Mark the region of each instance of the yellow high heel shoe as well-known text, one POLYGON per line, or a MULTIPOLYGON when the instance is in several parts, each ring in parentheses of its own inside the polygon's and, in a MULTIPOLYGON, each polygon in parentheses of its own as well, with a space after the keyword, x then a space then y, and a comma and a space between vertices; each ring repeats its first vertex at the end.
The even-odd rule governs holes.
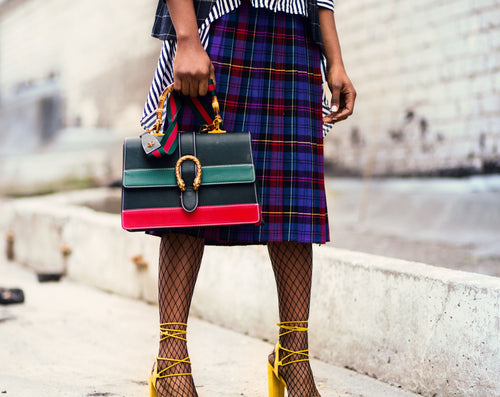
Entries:
MULTIPOLYGON (((181 363, 191 364, 189 356, 183 359, 162 358, 157 356, 152 374, 149 375, 149 393, 150 397, 158 397, 156 385, 157 380, 160 379, 177 376, 191 376, 193 373, 180 373, 166 374, 170 369, 181 363), (172 364, 158 372, 158 360, 173 362, 172 364)), ((182 326, 187 327, 187 324, 183 323, 162 323, 160 326, 160 333, 161 337, 160 342, 170 338, 175 338, 187 342, 186 337, 185 339, 186 330, 180 330, 168 328, 172 326, 182 326)))
MULTIPOLYGON (((309 361, 309 349, 297 351, 290 350, 282 347, 280 343, 278 342, 275 348, 275 353, 274 366, 268 361, 268 377, 269 397, 284 397, 284 392, 287 387, 285 380, 279 375, 279 368, 295 363, 309 361), (304 358, 283 362, 294 355, 304 356, 304 358), (280 350, 288 353, 280 361, 279 356, 280 350)), ((293 321, 289 322, 284 322, 276 324, 281 328, 287 330, 280 334, 279 337, 294 332, 307 332, 309 328, 296 325, 297 324, 303 324, 308 322, 306 321, 293 321)))

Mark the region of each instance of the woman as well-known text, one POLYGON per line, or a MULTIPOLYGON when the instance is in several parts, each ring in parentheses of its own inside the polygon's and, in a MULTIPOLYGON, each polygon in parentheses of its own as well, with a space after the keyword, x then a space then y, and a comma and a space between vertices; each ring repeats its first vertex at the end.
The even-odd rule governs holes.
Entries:
MULTIPOLYGON (((279 342, 269 357, 269 392, 271 396, 283 396, 285 385, 291 397, 319 397, 309 363, 307 329, 311 287, 312 259, 312 243, 326 243, 329 239, 323 172, 323 125, 343 120, 352 114, 356 93, 344 69, 333 13, 333 0, 293 0, 277 2, 273 0, 166 0, 160 0, 153 32, 155 37, 165 40, 154 82, 146 105, 143 121, 145 128, 151 123, 160 93, 173 80, 175 90, 185 95, 205 96, 210 77, 216 81, 225 129, 229 131, 250 131, 263 219, 262 225, 155 232, 161 235, 159 277, 160 347, 150 380, 150 396, 197 396, 192 376, 185 335, 190 304, 205 244, 227 245, 267 244, 277 284, 280 318, 279 342), (332 93, 330 112, 322 119, 322 59, 324 75, 332 93)), ((194 118, 187 107, 182 118, 180 131, 194 129, 194 118)))

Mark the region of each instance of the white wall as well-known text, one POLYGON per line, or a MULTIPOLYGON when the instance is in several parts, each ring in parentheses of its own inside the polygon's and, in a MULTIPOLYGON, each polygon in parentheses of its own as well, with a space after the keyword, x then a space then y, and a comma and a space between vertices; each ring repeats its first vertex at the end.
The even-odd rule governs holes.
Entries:
POLYGON ((30 83, 41 84, 53 74, 58 81, 66 101, 65 121, 69 125, 81 125, 85 127, 108 126, 138 129, 140 116, 154 70, 161 42, 150 37, 156 1, 129 0, 125 1, 78 0, 70 2, 63 0, 47 0, 43 2, 28 1, 12 1, 0 14, 0 86, 4 101, 9 101, 18 86, 30 83))
MULTIPOLYGON (((336 126, 326 141, 326 157, 339 168, 360 173, 407 174, 452 168, 480 169, 486 162, 500 164, 499 146, 500 131, 500 2, 496 0, 457 0, 450 2, 435 0, 337 0, 336 15, 346 67, 358 91, 356 113, 351 119, 336 126)), ((100 126, 136 131, 161 42, 149 37, 157 1, 128 0, 124 1, 76 0, 71 2, 60 0, 12 0, 0 12, 0 88, 4 103, 16 86, 32 81, 41 82, 54 73, 65 98, 65 125, 100 126)))
POLYGON ((500 162, 500 2, 496 0, 457 0, 450 2, 435 0, 367 0, 349 1, 337 0, 336 5, 336 19, 341 40, 346 68, 358 91, 356 113, 349 121, 339 124, 328 139, 326 149, 329 159, 336 162, 339 167, 369 173, 417 173, 437 169, 458 168, 481 168, 483 161, 500 162), (410 121, 407 117, 410 112, 414 115, 410 121))

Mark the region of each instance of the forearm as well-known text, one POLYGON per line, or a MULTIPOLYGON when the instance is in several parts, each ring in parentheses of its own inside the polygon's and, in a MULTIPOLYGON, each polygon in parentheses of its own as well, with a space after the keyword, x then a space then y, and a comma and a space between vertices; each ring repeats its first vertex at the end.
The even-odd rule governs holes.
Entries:
POLYGON ((193 2, 184 0, 165 0, 175 29, 178 42, 191 41, 199 41, 198 27, 193 2))
POLYGON ((181 92, 185 95, 196 96, 198 95, 203 96, 207 93, 209 79, 215 79, 213 66, 208 55, 203 47, 199 36, 196 16, 193 1, 189 0, 167 0, 166 3, 176 32, 177 40, 177 47, 174 62, 174 89, 181 92))
POLYGON ((324 52, 327 60, 327 68, 338 67, 344 68, 339 40, 335 22, 334 13, 328 9, 320 7, 319 12, 320 27, 324 52))

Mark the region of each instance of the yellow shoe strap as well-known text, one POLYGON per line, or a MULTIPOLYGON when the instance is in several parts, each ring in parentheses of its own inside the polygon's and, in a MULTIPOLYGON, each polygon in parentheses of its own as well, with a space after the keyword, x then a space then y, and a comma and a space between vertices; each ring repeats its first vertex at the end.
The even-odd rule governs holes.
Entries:
MULTIPOLYGON (((276 347, 276 352, 275 354, 276 358, 275 365, 276 372, 278 367, 279 366, 285 366, 293 363, 309 361, 309 349, 297 351, 290 350, 283 347, 278 343, 276 347), (304 356, 305 358, 294 360, 289 361, 285 363, 283 362, 294 355, 304 356), (279 351, 282 350, 289 354, 284 356, 280 361, 279 358, 279 351)), ((309 321, 288 321, 275 324, 286 331, 279 334, 280 337, 289 334, 293 332, 307 332, 309 328, 297 325, 298 324, 307 324, 309 321)))
POLYGON ((285 322, 277 323, 276 325, 283 329, 287 330, 279 335, 280 336, 286 335, 293 332, 307 332, 309 328, 296 325, 294 324, 306 324, 309 322, 307 321, 288 321, 290 322, 285 322))
POLYGON ((275 356, 278 358, 275 358, 275 359, 277 363, 276 370, 278 366, 282 366, 283 367, 293 363, 304 362, 309 361, 309 349, 302 350, 298 351, 290 350, 283 347, 282 347, 280 343, 278 343, 276 347, 276 352, 275 356), (285 363, 283 362, 292 356, 294 355, 298 355, 306 357, 304 358, 295 360, 291 360, 285 363), (282 359, 278 360, 279 356, 279 354, 278 356, 280 350, 284 351, 288 354, 283 357, 282 359))
POLYGON ((185 337, 186 333, 186 329, 180 329, 182 330, 170 328, 172 326, 182 326, 187 327, 187 324, 183 323, 163 323, 161 324, 160 325, 160 333, 161 337, 160 342, 165 340, 169 338, 173 338, 181 340, 185 342, 187 341, 185 337))
POLYGON ((191 365, 190 361, 189 356, 183 359, 174 359, 157 357, 157 361, 158 360, 173 362, 174 363, 163 369, 159 371, 158 370, 156 377, 159 378, 165 378, 177 376, 183 376, 187 375, 188 376, 192 375, 192 373, 177 373, 165 375, 165 371, 166 372, 172 368, 179 364, 184 363, 191 365))
MULTIPOLYGON (((160 333, 161 337, 160 342, 170 338, 178 339, 182 341, 187 342, 187 340, 185 336, 187 332, 186 329, 176 329, 171 327, 178 326, 187 327, 187 323, 179 323, 175 322, 173 323, 164 323, 160 324, 160 333)), ((177 373, 165 375, 167 371, 179 364, 184 363, 191 365, 189 356, 183 359, 178 359, 157 357, 157 360, 168 361, 173 363, 166 368, 157 372, 157 378, 164 378, 171 377, 175 376, 192 375, 192 373, 177 373)))

